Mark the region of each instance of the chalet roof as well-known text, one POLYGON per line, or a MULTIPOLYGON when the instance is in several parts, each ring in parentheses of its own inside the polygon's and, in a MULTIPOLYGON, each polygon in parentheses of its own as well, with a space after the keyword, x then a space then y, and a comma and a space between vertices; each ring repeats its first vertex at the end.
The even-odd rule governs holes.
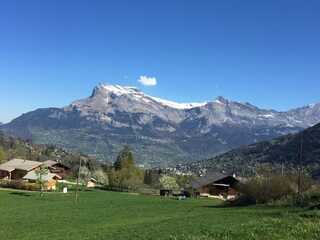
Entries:
POLYGON ((65 164, 63 164, 63 163, 52 160, 47 160, 42 163, 47 167, 53 167, 58 164, 59 164, 66 168, 71 168, 65 164))
POLYGON ((206 176, 201 177, 198 179, 191 182, 192 187, 196 189, 214 182, 224 178, 228 176, 223 174, 222 174, 218 172, 210 172, 205 175, 206 176))
MULTIPOLYGON (((23 179, 30 180, 38 180, 39 176, 36 172, 37 171, 31 171, 27 173, 23 178, 23 179)), ((45 181, 51 180, 55 178, 60 179, 62 178, 59 175, 48 172, 47 174, 42 175, 42 180, 45 181)))
POLYGON ((95 183, 99 182, 94 178, 90 178, 89 181, 90 183, 90 181, 95 183))
POLYGON ((54 166, 54 165, 58 164, 58 162, 53 160, 47 160, 43 162, 43 166, 44 165, 48 167, 54 166))
POLYGON ((11 172, 15 170, 15 169, 19 170, 30 171, 38 167, 43 164, 40 162, 27 160, 21 159, 13 159, 0 165, 0 170, 11 172))
POLYGON ((0 170, 4 171, 11 172, 15 170, 16 169, 10 166, 4 166, 0 165, 0 170))

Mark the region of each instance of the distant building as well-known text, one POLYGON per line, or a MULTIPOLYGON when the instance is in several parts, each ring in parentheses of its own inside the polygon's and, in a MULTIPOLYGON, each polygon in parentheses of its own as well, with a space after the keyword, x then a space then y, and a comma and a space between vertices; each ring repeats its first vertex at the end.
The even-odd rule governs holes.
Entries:
POLYGON ((51 174, 52 173, 58 175, 63 179, 71 173, 71 169, 67 166, 59 162, 51 160, 48 160, 44 162, 33 161, 22 159, 12 159, 0 165, 0 179, 17 180, 22 180, 25 175, 31 171, 38 169, 41 165, 47 167, 51 174))
POLYGON ((44 161, 43 164, 45 166, 49 169, 50 172, 58 175, 63 179, 64 179, 71 174, 71 170, 70 167, 66 166, 66 165, 56 161, 52 160, 46 160, 48 161, 44 161))
POLYGON ((90 178, 87 183, 87 187, 90 188, 94 188, 96 186, 97 182, 97 180, 93 178, 90 178))
POLYGON ((30 171, 38 169, 42 164, 41 162, 27 160, 21 159, 13 159, 0 165, 0 179, 16 180, 20 180, 30 171))
POLYGON ((231 199, 236 197, 238 193, 237 188, 237 186, 239 182, 239 180, 235 178, 235 176, 228 175, 224 175, 220 173, 214 172, 210 172, 212 173, 208 173, 204 176, 192 182, 191 185, 195 192, 196 192, 201 196, 214 197, 224 199, 231 199))
MULTIPOLYGON (((62 179, 59 175, 52 173, 48 172, 48 173, 41 176, 42 181, 46 182, 45 183, 45 190, 56 190, 56 187, 57 181, 62 179)), ((39 180, 39 176, 36 171, 37 170, 35 170, 28 172, 23 178, 23 180, 27 180, 28 182, 35 183, 39 180)))

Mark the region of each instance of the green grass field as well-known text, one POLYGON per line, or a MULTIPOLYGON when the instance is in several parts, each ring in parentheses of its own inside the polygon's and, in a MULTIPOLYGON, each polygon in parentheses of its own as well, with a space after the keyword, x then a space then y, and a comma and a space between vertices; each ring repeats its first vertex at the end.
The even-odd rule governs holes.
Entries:
POLYGON ((66 195, 55 193, 46 194, 41 200, 38 193, 6 191, 0 191, 0 240, 41 240, 52 239, 56 240, 115 239, 228 239, 263 239, 267 240, 276 239, 320 239, 320 217, 317 217, 317 212, 309 213, 303 210, 279 208, 261 207, 223 208, 218 207, 220 202, 208 199, 182 201, 165 199, 157 197, 132 195, 123 193, 96 191, 80 193, 80 202, 75 205, 72 193, 66 195))

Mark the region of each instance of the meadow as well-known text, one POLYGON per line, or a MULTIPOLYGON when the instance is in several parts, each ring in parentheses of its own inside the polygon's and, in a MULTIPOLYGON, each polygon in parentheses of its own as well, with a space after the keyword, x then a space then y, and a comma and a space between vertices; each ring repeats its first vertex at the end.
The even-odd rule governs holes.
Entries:
POLYGON ((11 240, 41 240, 52 239, 56 240, 133 239, 185 239, 196 240, 217 239, 221 240, 228 239, 263 239, 267 240, 276 239, 292 240, 297 239, 320 239, 320 216, 317 211, 310 211, 299 209, 261 206, 230 208, 221 207, 221 202, 210 199, 192 199, 184 200, 164 199, 154 196, 143 196, 131 194, 101 191, 89 191, 80 193, 79 203, 75 203, 73 193, 66 194, 56 193, 48 193, 42 198, 36 193, 5 190, 0 190, 0 239, 11 240))

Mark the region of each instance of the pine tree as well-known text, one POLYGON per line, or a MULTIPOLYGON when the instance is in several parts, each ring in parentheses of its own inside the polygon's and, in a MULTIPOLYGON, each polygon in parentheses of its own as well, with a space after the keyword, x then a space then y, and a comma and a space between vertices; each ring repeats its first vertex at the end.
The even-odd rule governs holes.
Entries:
POLYGON ((129 147, 127 146, 125 146, 121 152, 119 154, 116 161, 115 160, 114 167, 116 171, 118 171, 125 168, 130 168, 135 166, 135 164, 134 160, 133 155, 129 147))
POLYGON ((133 188, 138 186, 142 184, 143 182, 144 174, 143 170, 142 170, 135 166, 135 163, 133 155, 129 147, 125 146, 118 156, 117 159, 114 164, 114 169, 109 175, 110 184, 114 184, 120 187, 128 187, 133 188))

